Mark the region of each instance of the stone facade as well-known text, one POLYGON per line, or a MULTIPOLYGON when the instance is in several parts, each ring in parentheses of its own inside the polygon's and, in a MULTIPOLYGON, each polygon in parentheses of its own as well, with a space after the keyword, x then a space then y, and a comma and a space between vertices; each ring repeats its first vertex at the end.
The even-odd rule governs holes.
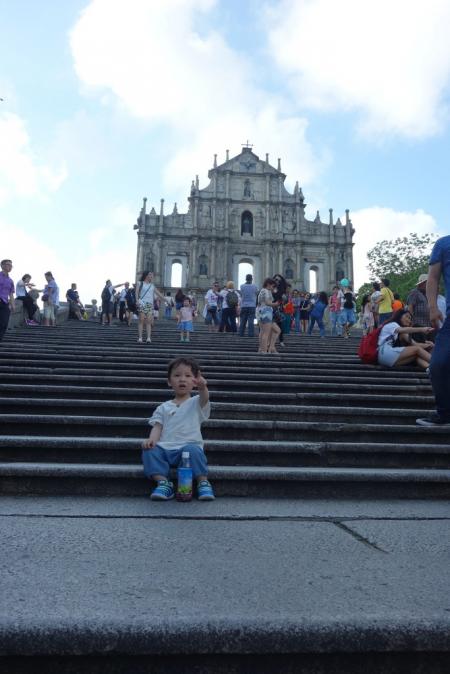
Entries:
POLYGON ((176 203, 171 215, 165 215, 163 198, 159 215, 153 207, 148 214, 145 200, 136 224, 138 239, 136 271, 138 277, 144 269, 154 271, 156 286, 166 289, 171 289, 172 265, 178 263, 182 265, 182 287, 206 290, 215 279, 224 284, 228 279, 238 283, 239 263, 252 264, 255 284, 261 285, 265 277, 281 273, 295 289, 309 290, 310 270, 316 272, 317 290, 328 290, 342 277, 353 279, 353 228, 347 209, 345 225, 339 220, 333 223, 333 211, 329 210, 329 223, 322 222, 318 211, 314 220, 306 220, 304 195, 297 181, 293 194, 288 192, 284 184, 286 176, 281 170, 280 159, 277 168, 270 165, 268 155, 262 160, 248 147, 244 146, 240 154, 230 159, 228 151, 225 163, 218 165, 216 154, 213 167, 208 174, 210 182, 206 188, 200 189, 198 177, 192 182, 187 213, 178 213, 176 203))

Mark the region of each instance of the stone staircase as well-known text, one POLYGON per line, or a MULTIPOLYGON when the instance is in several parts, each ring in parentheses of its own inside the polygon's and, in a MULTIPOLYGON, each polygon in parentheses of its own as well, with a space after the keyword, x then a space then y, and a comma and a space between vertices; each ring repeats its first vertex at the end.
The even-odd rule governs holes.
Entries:
POLYGON ((0 346, 0 484, 3 494, 25 494, 144 495, 149 489, 140 464, 140 442, 148 433, 147 420, 155 406, 169 397, 166 379, 167 361, 182 353, 196 357, 208 382, 212 401, 212 416, 203 428, 211 476, 218 496, 237 496, 305 498, 447 498, 450 493, 450 438, 447 428, 417 428, 414 418, 433 409, 434 402, 427 375, 414 368, 387 370, 361 364, 356 355, 357 337, 348 340, 289 335, 281 355, 265 356, 256 353, 256 340, 229 334, 208 334, 203 325, 198 325, 191 344, 180 344, 174 322, 158 321, 151 344, 137 345, 135 329, 118 324, 106 328, 95 322, 79 323, 72 321, 56 329, 28 328, 9 332, 0 346))

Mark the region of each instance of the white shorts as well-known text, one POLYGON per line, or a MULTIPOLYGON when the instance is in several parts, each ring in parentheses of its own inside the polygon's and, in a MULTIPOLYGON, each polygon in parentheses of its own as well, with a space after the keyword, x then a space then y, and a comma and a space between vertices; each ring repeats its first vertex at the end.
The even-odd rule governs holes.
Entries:
POLYGON ((388 367, 393 367, 397 361, 399 357, 402 352, 406 347, 393 347, 388 341, 379 348, 378 353, 378 364, 388 367))

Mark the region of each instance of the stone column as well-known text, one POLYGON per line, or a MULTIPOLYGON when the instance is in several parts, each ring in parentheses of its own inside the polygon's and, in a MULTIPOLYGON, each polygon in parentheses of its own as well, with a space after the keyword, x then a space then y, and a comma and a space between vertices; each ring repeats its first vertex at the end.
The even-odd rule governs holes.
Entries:
POLYGON ((216 273, 216 241, 214 238, 211 242, 210 247, 210 264, 209 275, 212 281, 215 279, 216 273))

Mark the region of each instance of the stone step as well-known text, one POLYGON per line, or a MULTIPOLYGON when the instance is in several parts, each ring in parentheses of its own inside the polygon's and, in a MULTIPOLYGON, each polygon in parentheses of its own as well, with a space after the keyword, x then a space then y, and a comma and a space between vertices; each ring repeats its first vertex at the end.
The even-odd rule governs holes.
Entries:
MULTIPOLYGON (((26 399, 27 408, 34 412, 47 413, 49 409, 58 414, 66 414, 69 409, 83 410, 85 414, 94 413, 98 414, 107 409, 121 409, 131 415, 140 416, 150 411, 153 407, 167 399, 166 389, 121 389, 121 398, 104 398, 105 394, 112 393, 110 388, 16 385, 12 384, 4 385, 0 384, 0 411, 14 413, 23 411, 26 399), (92 394, 92 399, 78 396, 92 394), (129 392, 133 400, 125 399, 129 392), (2 393, 9 396, 2 397, 2 393)), ((274 393, 270 395, 271 409, 277 412, 280 406, 291 405, 297 411, 297 405, 304 405, 311 409, 322 407, 349 407, 353 409, 353 404, 363 405, 371 411, 386 407, 390 411, 404 408, 416 415, 434 409, 434 397, 419 395, 390 395, 335 393, 274 393)), ((227 391, 210 389, 214 400, 213 405, 217 403, 233 403, 240 407, 244 404, 255 402, 261 405, 267 405, 267 396, 265 392, 251 391, 227 391)))
MULTIPOLYGON (((448 498, 450 494, 450 470, 408 469, 396 469, 318 468, 314 467, 300 468, 267 466, 247 468, 230 466, 225 467, 210 465, 210 474, 217 496, 261 496, 287 498, 356 498, 368 497, 379 498, 448 498)), ((142 467, 138 465, 70 464, 51 463, 41 464, 15 462, 11 463, 0 463, 0 485, 3 494, 56 494, 142 495, 150 492, 149 483, 143 476, 142 467)))
MULTIPOLYGON (((332 441, 324 442, 251 440, 223 440, 211 439, 205 441, 205 451, 211 463, 224 466, 232 465, 245 467, 266 465, 279 466, 369 467, 412 468, 448 468, 450 464, 450 446, 446 444, 427 443, 423 444, 382 442, 370 443, 332 441)), ((137 463, 141 461, 141 446, 138 440, 129 438, 58 436, 1 435, 0 440, 0 460, 4 462, 61 463, 102 463, 106 464, 137 463)))
MULTIPOLYGON (((386 391, 393 393, 417 393, 430 395, 431 389, 428 379, 411 378, 403 380, 401 384, 397 384, 394 376, 392 379, 366 378, 361 381, 357 378, 351 379, 345 376, 341 377, 321 377, 319 382, 312 374, 299 377, 293 376, 282 376, 266 379, 259 375, 242 377, 230 375, 224 372, 221 378, 208 377, 208 384, 211 389, 218 388, 241 390, 255 390, 270 392, 283 390, 290 391, 324 390, 354 392, 379 393, 386 391)), ((160 386, 167 391, 167 380, 162 377, 147 376, 111 375, 53 374, 5 373, 1 376, 3 383, 42 384, 64 384, 91 386, 102 385, 114 388, 135 386, 148 387, 155 387, 160 386)))
MULTIPOLYGON (((289 421, 246 419, 216 419, 212 418, 201 425, 204 439, 239 440, 256 440, 262 437, 267 440, 298 440, 318 442, 339 438, 343 442, 385 442, 388 438, 392 439, 396 438, 398 442, 448 444, 448 427, 433 427, 425 428, 413 425, 397 424, 384 425, 363 423, 313 421, 289 421)), ((25 425, 30 435, 43 434, 53 436, 68 434, 80 436, 114 437, 143 439, 148 433, 148 417, 67 415, 65 416, 53 415, 1 414, 0 419, 3 434, 21 435, 25 425)))
MULTIPOLYGON (((213 418, 222 419, 260 419, 265 420, 273 415, 279 420, 306 421, 350 421, 388 424, 397 423, 414 422, 418 415, 433 409, 433 399, 430 399, 428 404, 420 404, 420 398, 415 402, 421 409, 402 408, 396 399, 397 407, 393 405, 383 408, 380 404, 376 407, 351 406, 342 401, 340 405, 329 405, 301 404, 302 400, 294 398, 295 404, 286 404, 286 399, 274 401, 271 397, 271 404, 261 401, 253 405, 241 394, 239 402, 219 402, 216 395, 211 405, 213 418)), ((144 401, 131 401, 84 399, 27 399, 26 404, 27 410, 33 414, 82 415, 103 416, 101 415, 113 416, 119 413, 126 416, 141 417, 146 414, 150 416, 153 410, 165 397, 160 391, 159 396, 149 397, 144 401)), ((24 398, 0 399, 0 414, 20 414, 24 407, 24 398)))
MULTIPOLYGON (((251 379, 272 375, 287 380, 296 380, 300 377, 307 380, 333 381, 336 377, 340 379, 344 378, 351 381, 356 378, 375 382, 381 382, 387 385, 402 380, 418 379, 424 385, 429 385, 429 379, 426 374, 414 370, 415 377, 411 377, 410 371, 393 370, 389 371, 378 371, 360 368, 356 365, 337 365, 332 368, 315 365, 312 369, 311 360, 307 363, 288 363, 284 361, 281 366, 279 362, 269 365, 262 362, 249 363, 245 361, 229 363, 223 362, 206 363, 203 357, 201 364, 204 375, 208 377, 219 377, 226 373, 230 380, 240 379, 244 375, 251 379), (378 375, 382 372, 382 378, 378 375)), ((162 364, 160 358, 154 362, 148 362, 137 365, 135 360, 132 365, 120 361, 116 363, 104 362, 87 363, 84 359, 80 365, 79 359, 72 361, 63 360, 59 361, 17 360, 15 365, 9 358, 7 366, 0 363, 0 374, 56 375, 63 373, 69 375, 76 374, 86 376, 124 376, 137 377, 150 374, 154 377, 159 376, 166 381, 167 375, 167 369, 166 364, 162 364)))

